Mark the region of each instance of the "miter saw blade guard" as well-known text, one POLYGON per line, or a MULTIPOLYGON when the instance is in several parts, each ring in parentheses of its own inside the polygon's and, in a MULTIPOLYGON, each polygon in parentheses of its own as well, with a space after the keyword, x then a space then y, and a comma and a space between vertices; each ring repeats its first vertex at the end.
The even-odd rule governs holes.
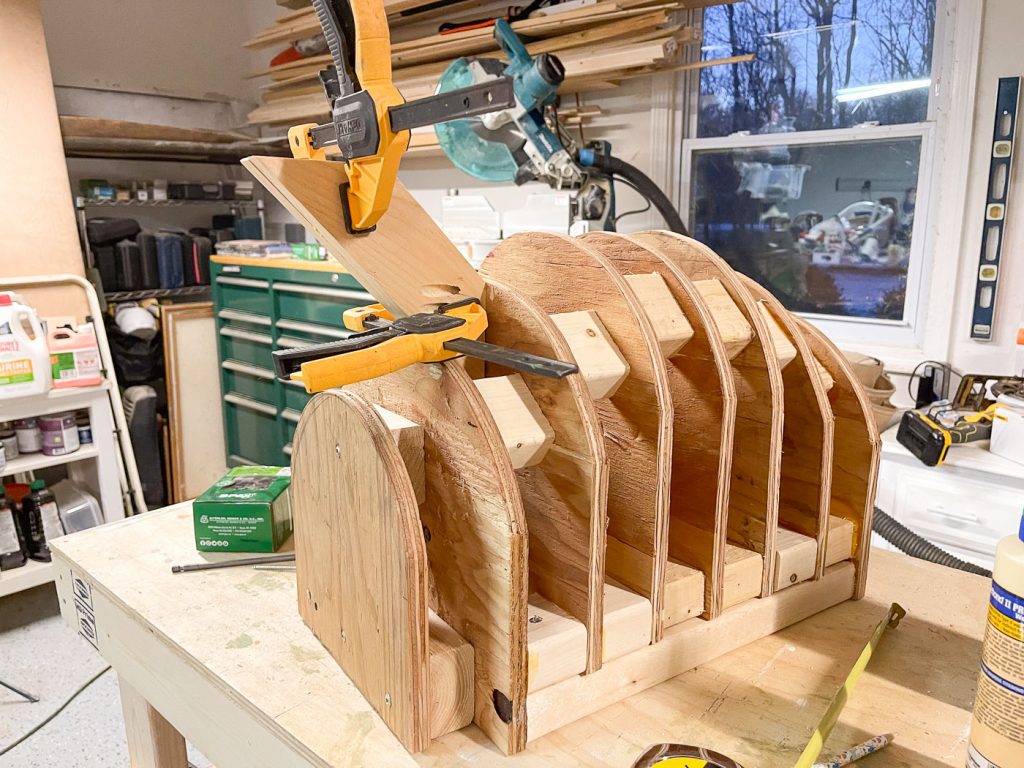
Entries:
MULTIPOLYGON (((521 144, 526 140, 519 136, 517 141, 505 132, 514 130, 514 123, 497 130, 489 129, 479 116, 434 125, 439 143, 443 151, 456 167, 475 178, 490 182, 514 182, 519 166, 507 139, 513 139, 512 144, 521 144)), ((459 58, 450 64, 439 80, 436 93, 443 93, 478 82, 473 70, 474 64, 496 77, 500 76, 504 68, 504 63, 493 59, 478 59, 474 61, 464 58, 459 58)))

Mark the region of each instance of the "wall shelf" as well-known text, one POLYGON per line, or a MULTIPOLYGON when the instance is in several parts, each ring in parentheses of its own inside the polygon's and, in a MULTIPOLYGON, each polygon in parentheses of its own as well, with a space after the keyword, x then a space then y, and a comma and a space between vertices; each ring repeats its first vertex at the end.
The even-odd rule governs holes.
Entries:
POLYGON ((0 572, 0 598, 31 588, 53 582, 55 570, 52 563, 28 560, 23 566, 0 572))
POLYGON ((88 444, 81 447, 76 451, 63 455, 55 456, 45 455, 41 453, 21 454, 16 458, 8 460, 5 465, 0 471, 0 476, 6 476, 28 472, 48 467, 66 464, 78 461, 97 458, 99 452, 95 444, 88 444))

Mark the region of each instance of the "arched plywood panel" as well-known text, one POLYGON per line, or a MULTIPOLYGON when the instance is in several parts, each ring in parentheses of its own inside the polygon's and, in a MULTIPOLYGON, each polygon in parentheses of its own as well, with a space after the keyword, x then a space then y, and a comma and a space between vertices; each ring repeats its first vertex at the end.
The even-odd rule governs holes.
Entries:
POLYGON ((784 406, 782 376, 772 350, 764 346, 770 331, 735 272, 711 250, 695 240, 669 232, 646 232, 632 235, 635 240, 673 262, 694 281, 718 279, 754 331, 754 338, 732 360, 738 397, 730 494, 729 540, 763 555, 761 596, 769 594, 774 570, 774 550, 778 513, 778 497, 781 466, 783 411, 784 406))
MULTIPOLYGON (((530 568, 532 588, 585 625, 588 633, 587 670, 591 671, 601 666, 606 515, 608 480, 607 460, 597 413, 581 376, 574 375, 558 380, 528 375, 522 377, 556 435, 552 446, 538 465, 516 471, 530 534, 530 568)), ((488 313, 487 341, 501 346, 568 361, 574 360, 568 345, 547 314, 533 301, 494 279, 488 277, 483 299, 488 313)), ((488 375, 495 371, 488 364, 488 375)))
POLYGON ((830 512, 832 519, 839 518, 853 522, 853 555, 857 565, 856 599, 862 597, 865 591, 876 485, 881 442, 869 403, 858 380, 843 355, 822 332, 806 321, 796 318, 811 350, 835 381, 828 395, 835 420, 830 512))
POLYGON ((489 278, 494 278, 532 299, 548 314, 594 310, 629 365, 629 375, 613 396, 596 401, 596 410, 601 421, 609 466, 607 575, 652 600, 652 631, 656 639, 660 630, 660 601, 665 565, 671 455, 672 407, 665 366, 655 335, 641 305, 617 270, 602 255, 578 241, 555 234, 523 233, 500 242, 484 262, 480 271, 489 278))
MULTIPOLYGON (((693 329, 693 335, 679 353, 667 358, 667 370, 674 410, 669 546, 670 563, 666 578, 666 593, 673 591, 674 564, 688 565, 704 573, 704 614, 709 617, 717 616, 723 608, 723 577, 736 399, 730 362, 711 313, 696 287, 677 266, 630 238, 609 233, 592 233, 581 238, 600 252, 624 275, 659 274, 693 329)), ((678 614, 667 594, 665 622, 670 626, 688 617, 678 614)))
POLYGON ((427 558, 414 491, 398 448, 387 426, 371 404, 351 392, 333 391, 316 395, 304 410, 294 441, 292 498, 299 612, 303 619, 409 751, 421 751, 429 742, 427 558))
POLYGON ((828 397, 828 391, 818 371, 818 363, 796 320, 769 291, 751 279, 743 276, 743 282, 756 301, 762 302, 783 331, 795 353, 793 360, 783 368, 785 412, 780 490, 779 523, 781 527, 814 539, 818 543, 814 572, 819 578, 824 568, 824 548, 828 522, 833 457, 834 419, 828 397))
POLYGON ((345 388, 423 427, 426 500, 419 508, 438 614, 461 636, 473 645, 475 657, 475 722, 502 750, 512 754, 524 748, 526 735, 528 546, 526 520, 508 453, 496 425, 471 378, 458 363, 414 365, 389 375, 345 388))

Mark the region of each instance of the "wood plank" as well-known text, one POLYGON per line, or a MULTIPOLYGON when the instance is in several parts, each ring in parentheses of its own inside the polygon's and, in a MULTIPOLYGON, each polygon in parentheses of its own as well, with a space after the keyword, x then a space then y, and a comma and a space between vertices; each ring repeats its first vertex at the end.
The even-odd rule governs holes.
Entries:
POLYGON ((613 396, 629 374, 629 366, 602 323, 597 313, 592 311, 553 313, 549 317, 564 337, 571 350, 592 398, 596 400, 613 396))
POLYGON ((702 614, 705 610, 705 575, 700 571, 675 561, 670 558, 666 571, 666 582, 663 612, 663 620, 666 628, 702 614))
POLYGON ((123 678, 118 676, 119 691, 127 741, 130 768, 187 768, 188 762, 184 737, 123 678))
POLYGON ((756 305, 769 331, 771 346, 781 369, 785 369, 797 356, 797 349, 776 317, 769 309, 766 301, 759 301, 756 305))
POLYGON ((427 559, 414 492, 399 451, 384 421, 367 401, 350 392, 334 390, 316 395, 304 409, 293 441, 291 501, 293 512, 299 614, 407 749, 415 753, 425 748, 430 740, 428 673, 427 559))
POLYGON ((650 601, 610 580, 604 586, 604 602, 605 606, 603 658, 605 662, 625 656, 651 643, 651 628, 650 617, 652 610, 650 601))
POLYGON ((434 740, 446 734, 469 725, 473 721, 474 656, 473 647, 453 630, 435 612, 429 611, 429 687, 430 739, 434 740))
POLYGON ((242 163, 317 239, 376 299, 398 316, 431 311, 441 304, 469 296, 480 297, 484 283, 471 266, 400 182, 396 185, 389 209, 379 222, 375 231, 369 235, 353 236, 346 232, 338 186, 347 180, 344 163, 267 157, 249 157, 242 163))
POLYGON ((823 387, 826 392, 830 391, 834 385, 834 380, 826 367, 815 357, 815 365, 818 375, 823 387))
POLYGON ((624 278, 642 304, 653 329, 660 348, 665 357, 673 357, 693 337, 694 331, 669 289, 663 277, 656 272, 647 274, 625 274, 624 278))
POLYGON ((375 409, 393 438, 403 461, 413 488, 417 504, 422 504, 425 498, 424 436, 422 427, 408 419, 383 408, 375 405, 375 409))
POLYGON ((782 451, 784 400, 782 374, 774 355, 765 345, 770 343, 769 331, 738 275, 710 249, 694 240, 670 232, 650 232, 633 235, 636 241, 670 259, 694 281, 717 279, 755 333, 752 340, 732 361, 737 394, 737 404, 728 528, 730 542, 764 555, 761 595, 770 593, 775 562, 773 551, 778 519, 782 451))
POLYGON ((514 470, 538 465, 554 441, 554 432, 521 376, 517 374, 475 380, 475 384, 491 412, 509 454, 514 470))
POLYGON ((856 375, 843 355, 826 336, 805 320, 798 317, 797 321, 812 352, 828 370, 835 383, 829 393, 829 399, 835 420, 832 480, 829 513, 854 522, 853 557, 857 565, 857 586, 855 595, 858 599, 863 596, 866 585, 871 532, 881 442, 870 405, 856 375))
POLYGON ((703 280, 695 280, 694 284, 707 304, 714 318, 716 327, 724 345, 729 359, 733 359, 748 346, 753 338, 753 330, 717 277, 703 280))
POLYGON ((664 361, 642 306, 614 267, 601 254, 568 237, 543 233, 522 233, 502 241, 481 265, 481 273, 500 280, 534 300, 547 313, 595 310, 630 367, 630 375, 613 397, 596 401, 597 411, 603 427, 610 472, 608 496, 608 535, 637 550, 647 562, 643 574, 617 572, 618 563, 608 560, 607 575, 627 583, 643 582, 642 596, 651 598, 655 611, 651 623, 660 624, 660 597, 666 553, 664 547, 667 534, 671 452, 672 407, 664 361))
POLYGON ((602 252, 623 275, 657 273, 663 280, 676 304, 686 315, 694 335, 680 353, 667 360, 666 371, 674 407, 669 546, 669 557, 704 573, 705 600, 704 612, 710 618, 722 611, 722 572, 729 499, 736 398, 732 369, 709 308, 691 281, 673 263, 629 238, 608 233, 592 233, 583 238, 602 252), (700 530, 702 535, 676 536, 671 529, 681 524, 700 530))
POLYGON ((855 587, 855 570, 849 563, 830 568, 821 581, 803 583, 765 599, 745 601, 713 621, 692 620, 669 628, 660 642, 606 664, 595 674, 570 679, 529 696, 527 702, 531 741, 565 726, 581 717, 599 710, 768 634, 773 633, 851 597, 855 587))
POLYGON ((815 576, 818 552, 818 545, 815 538, 780 527, 777 535, 776 562, 774 584, 774 591, 786 588, 803 581, 811 579, 815 576))
POLYGON ((854 553, 855 527, 852 521, 830 514, 825 553, 825 566, 831 566, 843 561, 851 559, 854 553))
POLYGON ((587 664, 587 631, 585 626, 557 606, 539 595, 530 595, 528 610, 528 628, 529 667, 528 690, 535 691, 584 672, 587 664))
MULTIPOLYGON (((516 472, 529 530, 530 581, 536 591, 584 624, 588 632, 587 671, 600 667, 607 518, 608 467, 598 414, 579 375, 557 380, 531 375, 524 380, 555 433, 554 444, 537 467, 516 472)), ((573 360, 573 353, 541 307, 490 278, 483 294, 489 322, 487 338, 493 344, 563 360, 573 360)), ((487 374, 504 372, 498 367, 488 364, 487 374)))
POLYGON ((457 363, 415 365, 385 376, 345 388, 423 426, 425 440, 426 500, 419 510, 436 601, 432 605, 440 617, 474 647, 474 721, 505 753, 517 753, 525 743, 524 703, 527 677, 526 613, 528 572, 526 519, 511 463, 491 414, 466 371, 457 363))
POLYGON ((229 143, 239 141, 251 141, 253 137, 242 133, 203 129, 196 129, 121 120, 71 115, 59 115, 61 132, 64 137, 89 137, 93 138, 114 137, 124 139, 142 139, 176 141, 190 141, 212 143, 229 143))

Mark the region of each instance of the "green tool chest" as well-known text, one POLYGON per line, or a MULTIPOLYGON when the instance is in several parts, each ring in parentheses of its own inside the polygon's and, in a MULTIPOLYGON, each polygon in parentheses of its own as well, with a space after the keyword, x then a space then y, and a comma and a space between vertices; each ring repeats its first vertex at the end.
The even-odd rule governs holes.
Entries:
POLYGON ((337 340, 351 335, 342 322, 344 310, 376 302, 352 276, 343 271, 333 271, 323 262, 296 263, 279 266, 283 260, 273 260, 273 265, 258 259, 214 258, 210 268, 218 343, 222 405, 228 466, 247 464, 282 466, 290 464, 291 444, 301 412, 311 397, 300 384, 277 381, 271 351, 337 340))

